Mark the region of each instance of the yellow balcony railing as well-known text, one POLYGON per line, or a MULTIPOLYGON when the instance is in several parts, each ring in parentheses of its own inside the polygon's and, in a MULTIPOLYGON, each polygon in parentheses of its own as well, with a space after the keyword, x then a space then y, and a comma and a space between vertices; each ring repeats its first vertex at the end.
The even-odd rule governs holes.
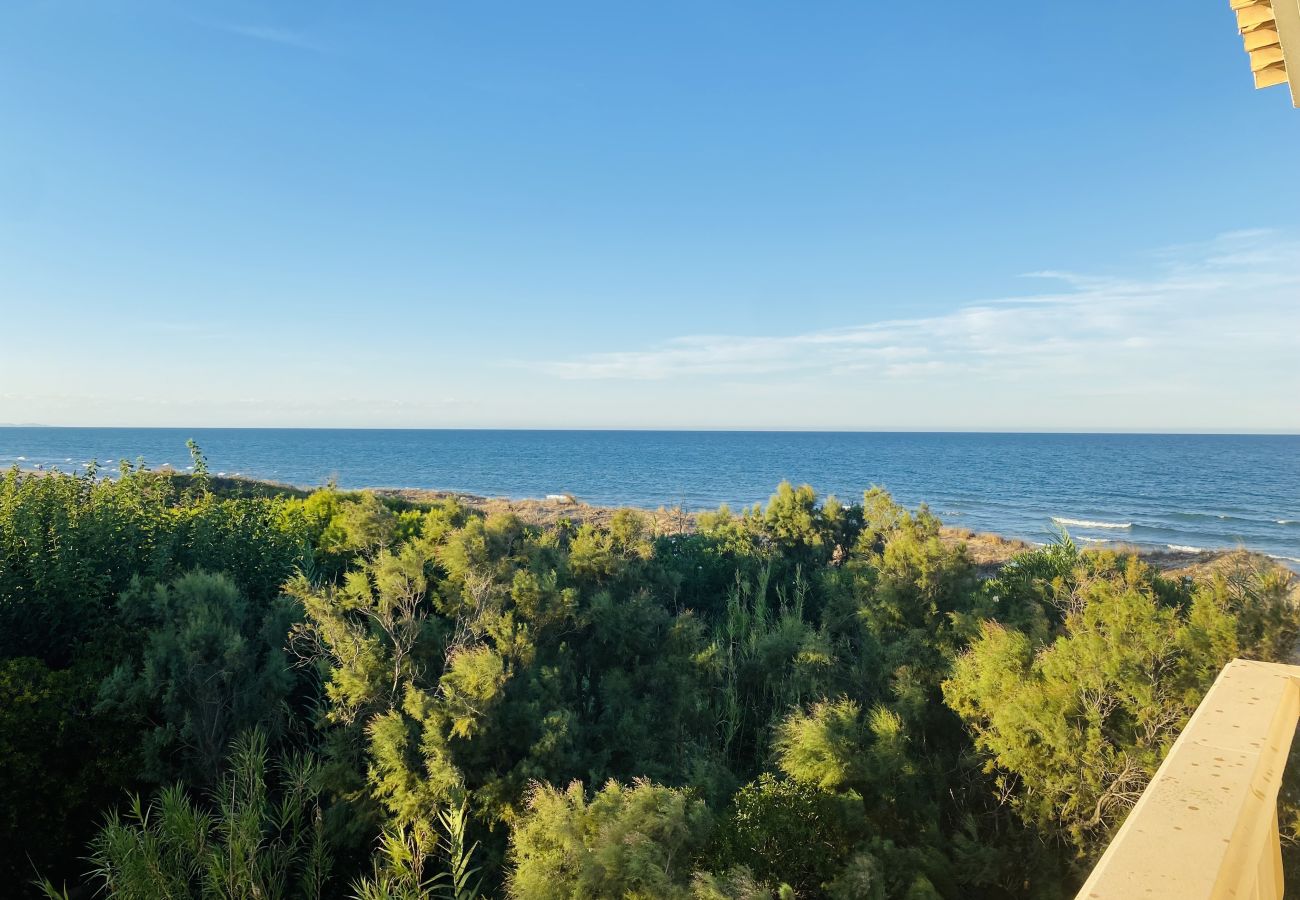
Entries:
POLYGON ((1079 900, 1099 898, 1206 900, 1272 900, 1284 896, 1277 805, 1281 779, 1300 714, 1300 666, 1234 660, 1223 669, 1079 893, 1079 900))

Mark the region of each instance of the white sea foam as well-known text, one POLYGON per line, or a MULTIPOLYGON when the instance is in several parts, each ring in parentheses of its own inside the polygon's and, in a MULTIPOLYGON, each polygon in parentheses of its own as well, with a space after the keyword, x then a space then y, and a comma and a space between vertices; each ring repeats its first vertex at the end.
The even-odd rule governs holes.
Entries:
POLYGON ((1280 555, 1270 555, 1271 558, 1283 561, 1296 563, 1300 563, 1300 557, 1295 557, 1280 555))
POLYGON ((1167 548, 1172 551, 1177 552, 1196 553, 1205 552, 1205 548, 1187 545, 1167 544, 1167 548))
POLYGON ((1113 539, 1082 536, 1078 536, 1077 539, 1089 543, 1111 543, 1113 539))
POLYGON ((1300 520, 1279 519, 1275 522, 1280 525, 1295 525, 1300 524, 1300 520))
POLYGON ((1082 520, 1055 516, 1051 519, 1058 524, 1089 528, 1112 529, 1131 529, 1134 523, 1116 523, 1100 521, 1086 520, 1082 520))

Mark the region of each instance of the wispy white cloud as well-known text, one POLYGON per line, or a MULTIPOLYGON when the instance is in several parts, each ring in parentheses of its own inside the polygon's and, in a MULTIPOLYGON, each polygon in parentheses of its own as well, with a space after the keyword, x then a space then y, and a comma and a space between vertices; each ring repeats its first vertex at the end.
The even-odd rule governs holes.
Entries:
POLYGON ((751 377, 858 373, 886 380, 950 379, 956 377, 1001 380, 1044 374, 1056 377, 1084 376, 1109 368, 1148 368, 1154 355, 1192 371, 1203 353, 1239 353, 1245 358, 1283 348, 1300 349, 1300 242, 1273 231, 1229 233, 1201 244, 1166 249, 1152 255, 1152 270, 1142 276, 1120 277, 1051 271, 1030 274, 1060 285, 1059 290, 969 304, 942 315, 877 321, 841 328, 777 336, 687 335, 653 346, 591 353, 542 363, 543 370, 567 380, 654 380, 703 376, 751 377))
POLYGON ((218 24, 204 23, 220 31, 252 40, 276 44, 303 50, 322 52, 327 48, 304 32, 264 25, 222 23, 218 24))

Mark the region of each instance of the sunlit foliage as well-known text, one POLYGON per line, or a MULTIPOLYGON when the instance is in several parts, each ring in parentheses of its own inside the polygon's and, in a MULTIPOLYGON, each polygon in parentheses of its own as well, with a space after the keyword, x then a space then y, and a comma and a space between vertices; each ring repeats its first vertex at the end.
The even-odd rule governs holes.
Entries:
POLYGON ((116 896, 358 897, 362 900, 490 897, 867 898, 1066 897, 1119 824, 1220 666, 1235 654, 1282 659, 1300 639, 1294 584, 1287 574, 1244 555, 1200 579, 1164 577, 1133 557, 1079 550, 1066 536, 983 574, 928 509, 905 510, 876 487, 851 504, 782 483, 766 505, 680 517, 676 529, 633 509, 585 522, 542 525, 444 500, 423 504, 329 487, 309 493, 213 478, 195 446, 194 476, 162 475, 124 464, 115 477, 7 474, 0 481, 0 876, 12 883, 86 883, 116 896))

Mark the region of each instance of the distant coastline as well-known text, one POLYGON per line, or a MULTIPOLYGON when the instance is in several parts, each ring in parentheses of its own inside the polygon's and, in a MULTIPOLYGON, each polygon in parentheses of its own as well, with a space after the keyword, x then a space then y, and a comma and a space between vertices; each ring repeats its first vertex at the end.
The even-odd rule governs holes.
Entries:
MULTIPOLYGON (((378 496, 421 505, 449 498, 485 512, 508 512, 531 524, 544 525, 566 518, 579 523, 606 524, 619 509, 634 509, 648 516, 657 528, 666 533, 694 530, 700 512, 661 506, 657 508, 591 505, 576 497, 568 501, 549 499, 487 497, 459 492, 395 487, 368 487, 359 490, 373 492, 378 496)), ((1157 547, 1140 545, 1120 540, 1102 541, 1094 540, 1080 542, 1083 548, 1112 550, 1122 554, 1134 554, 1161 571, 1195 574, 1207 568, 1217 568, 1230 561, 1239 561, 1244 557, 1253 557, 1300 573, 1300 560, 1281 558, 1246 547, 1230 548, 1157 547)), ((965 545, 972 561, 976 566, 991 573, 1016 555, 1042 543, 986 531, 979 532, 945 522, 940 533, 947 542, 965 545)), ((315 490, 298 486, 274 485, 299 490, 315 490)))
MULTIPOLYGON (((690 533, 695 530, 701 510, 687 510, 680 507, 591 504, 572 494, 538 498, 488 496, 461 491, 391 486, 366 486, 343 489, 346 493, 371 493, 390 501, 421 507, 450 499, 486 514, 509 513, 528 524, 543 527, 567 520, 577 524, 607 525, 617 511, 630 508, 646 516, 656 534, 690 533)), ((1238 563, 1245 558, 1255 558, 1300 574, 1300 561, 1265 553, 1245 546, 1232 548, 1160 547, 1117 540, 1069 537, 1085 549, 1104 549, 1123 554, 1134 554, 1159 570, 1196 576, 1204 571, 1238 563)), ((1015 555, 1043 544, 991 531, 978 531, 945 522, 940 534, 947 543, 964 545, 972 562, 986 574, 992 574, 1015 555)), ((327 485, 307 485, 225 474, 208 476, 217 493, 234 496, 307 495, 327 485)), ((21 473, 35 475, 74 474, 62 469, 35 469, 18 466, 21 473)), ((149 470, 183 479, 191 473, 171 466, 162 466, 149 470)))
POLYGON ((165 462, 182 471, 189 462, 186 440, 195 438, 208 459, 210 471, 302 487, 335 482, 345 490, 374 486, 400 492, 452 493, 468 497, 540 498, 571 493, 593 507, 678 508, 689 512, 764 503, 781 480, 810 484, 820 494, 853 503, 867 487, 882 486, 907 508, 926 503, 950 527, 1032 543, 1050 542, 1063 527, 1080 546, 1137 546, 1145 552, 1195 554, 1245 547, 1294 566, 1300 565, 1300 437, 1271 435, 1233 436, 899 433, 394 430, 32 428, 0 428, 0 464, 79 470, 90 460, 144 459, 151 469, 165 462))

